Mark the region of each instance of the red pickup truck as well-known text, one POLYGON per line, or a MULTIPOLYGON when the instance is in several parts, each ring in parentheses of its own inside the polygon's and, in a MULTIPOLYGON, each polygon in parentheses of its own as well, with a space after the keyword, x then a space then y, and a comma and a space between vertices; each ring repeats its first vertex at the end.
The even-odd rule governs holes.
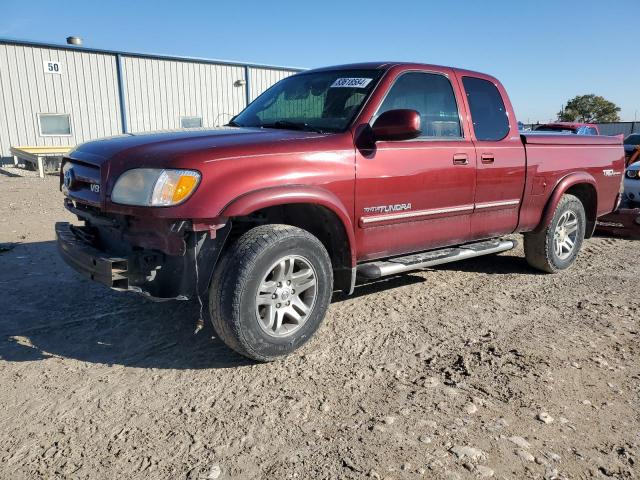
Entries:
POLYGON ((553 274, 572 265, 585 238, 591 237, 598 217, 616 209, 620 199, 625 154, 619 137, 519 134, 515 115, 503 86, 493 77, 476 72, 424 64, 368 63, 316 69, 285 78, 262 94, 224 128, 125 135, 82 144, 62 162, 60 180, 66 206, 84 225, 56 224, 58 247, 63 258, 79 272, 114 289, 133 291, 155 299, 199 299, 219 336, 228 346, 250 358, 267 361, 298 349, 320 326, 334 290, 353 291, 356 282, 511 249, 516 243, 501 236, 523 232, 526 258, 534 268, 553 274))

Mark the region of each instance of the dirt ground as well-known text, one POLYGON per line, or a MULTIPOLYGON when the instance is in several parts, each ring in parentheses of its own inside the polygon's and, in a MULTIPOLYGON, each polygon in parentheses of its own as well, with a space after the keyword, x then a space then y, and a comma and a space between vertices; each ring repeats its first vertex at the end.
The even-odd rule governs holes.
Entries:
POLYGON ((604 238, 588 239, 575 267, 559 275, 541 275, 526 266, 522 249, 360 286, 353 297, 336 295, 318 335, 301 352, 271 364, 253 364, 225 348, 208 325, 194 336, 197 307, 190 303, 154 304, 134 295, 117 293, 82 279, 59 259, 54 242, 53 223, 72 217, 64 211, 55 175, 42 179, 8 167, 0 172, 0 242, 17 244, 0 255, 0 478, 324 479, 379 478, 397 479, 432 478, 638 478, 640 474, 640 264, 636 242, 604 238))

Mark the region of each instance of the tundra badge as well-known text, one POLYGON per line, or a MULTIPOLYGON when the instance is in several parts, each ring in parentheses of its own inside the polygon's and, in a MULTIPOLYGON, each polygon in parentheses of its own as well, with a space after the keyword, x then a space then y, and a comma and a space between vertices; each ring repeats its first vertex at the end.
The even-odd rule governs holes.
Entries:
POLYGON ((411 210, 411 203, 401 203, 403 204, 388 205, 382 206, 368 207, 364 207, 364 213, 385 213, 402 211, 407 210, 411 210))

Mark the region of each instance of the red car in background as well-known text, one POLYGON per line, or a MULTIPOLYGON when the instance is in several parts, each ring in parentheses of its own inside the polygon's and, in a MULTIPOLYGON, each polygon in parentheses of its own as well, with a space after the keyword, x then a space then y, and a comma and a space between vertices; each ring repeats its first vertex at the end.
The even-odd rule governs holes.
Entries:
POLYGON ((573 134, 582 135, 600 135, 599 127, 595 124, 587 123, 565 122, 557 122, 540 125, 534 128, 534 131, 547 132, 552 132, 573 134))

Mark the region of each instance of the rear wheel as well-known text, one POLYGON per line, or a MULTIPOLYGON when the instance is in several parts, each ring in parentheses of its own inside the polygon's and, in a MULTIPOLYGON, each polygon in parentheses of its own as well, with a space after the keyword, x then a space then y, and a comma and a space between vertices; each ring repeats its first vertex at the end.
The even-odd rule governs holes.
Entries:
POLYGON ((554 273, 568 268, 574 263, 582 245, 584 239, 586 224, 586 217, 583 204, 577 197, 566 193, 561 199, 557 207, 550 225, 545 229, 537 233, 528 233, 524 235, 524 248, 527 261, 533 267, 549 273, 554 273))
POLYGON ((265 225, 254 228, 243 235, 225 254, 215 273, 210 292, 209 307, 214 328, 222 340, 230 347, 245 356, 262 361, 269 361, 292 352, 308 341, 321 324, 330 300, 333 284, 332 268, 329 256, 321 242, 307 231, 287 225, 265 225))

